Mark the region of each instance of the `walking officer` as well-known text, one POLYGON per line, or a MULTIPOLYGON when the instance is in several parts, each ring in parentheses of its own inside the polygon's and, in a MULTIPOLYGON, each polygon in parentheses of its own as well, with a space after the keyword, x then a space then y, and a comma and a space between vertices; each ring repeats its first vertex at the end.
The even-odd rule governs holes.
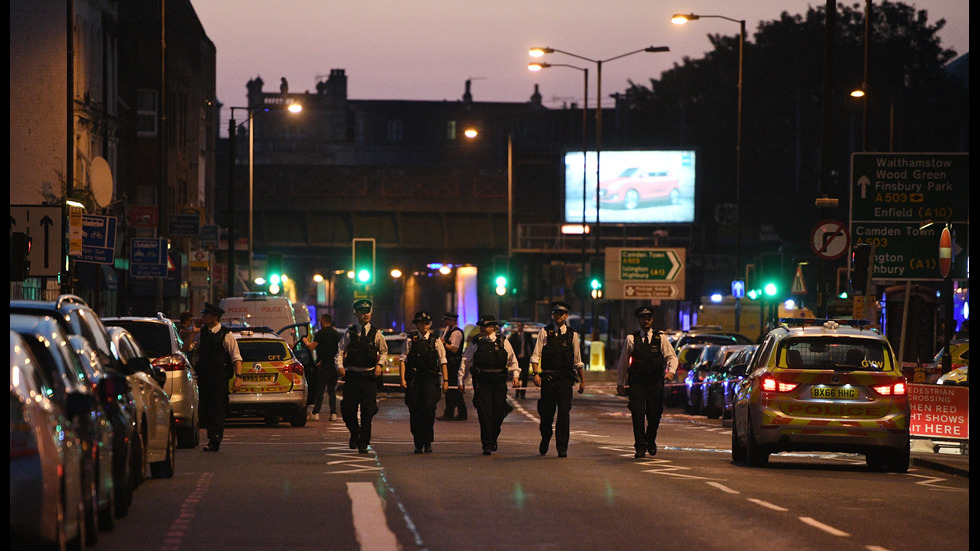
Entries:
POLYGON ((673 380, 679 362, 666 335, 659 331, 652 329, 653 317, 652 307, 643 306, 636 309, 634 313, 640 326, 639 330, 627 336, 618 361, 617 394, 629 396, 628 406, 632 419, 634 436, 635 458, 643 458, 648 451, 651 456, 657 453, 656 437, 663 411, 664 379, 673 380))
POLYGON ((218 451, 222 440, 229 394, 229 380, 234 377, 233 385, 236 390, 242 383, 241 376, 242 360, 236 340, 229 329, 220 325, 220 319, 224 312, 222 308, 206 302, 202 313, 204 327, 199 334, 198 358, 195 365, 198 381, 201 424, 206 428, 208 443, 202 450, 213 452, 218 451))
POLYGON ((497 441, 504 418, 514 409, 507 403, 507 392, 508 372, 513 383, 514 388, 518 388, 520 369, 513 350, 508 341, 498 334, 499 325, 494 316, 485 315, 480 318, 480 326, 483 331, 466 350, 463 357, 464 375, 461 379, 461 388, 467 375, 472 377, 474 392, 473 404, 477 411, 480 427, 483 455, 488 455, 497 450, 497 441))
POLYGON ((584 375, 584 363, 581 358, 579 336, 566 324, 571 305, 562 301, 552 302, 552 315, 553 321, 539 331, 535 348, 530 360, 534 384, 541 387, 541 396, 536 407, 540 417, 541 441, 539 445, 539 454, 546 455, 552 435, 552 422, 555 421, 554 430, 558 457, 566 457, 569 440, 570 424, 570 411, 572 399, 572 388, 575 382, 579 383, 578 393, 583 393, 585 388, 584 375))
POLYGON ((530 360, 534 345, 530 335, 525 332, 525 325, 523 321, 517 321, 515 325, 517 330, 509 336, 507 338, 515 352, 520 369, 520 386, 515 392, 515 397, 522 399, 526 397, 526 390, 529 380, 529 374, 530 360))
POLYGON ((371 424, 373 416, 378 412, 377 400, 378 382, 389 350, 381 332, 370 323, 373 305, 372 301, 365 299, 354 301, 353 306, 358 322, 349 326, 339 342, 335 363, 338 374, 345 381, 341 409, 342 417, 350 433, 349 445, 351 449, 357 449, 359 453, 366 453, 371 439, 371 424))
POLYGON ((441 340, 446 352, 447 368, 449 376, 448 387, 445 394, 445 408, 443 418, 449 420, 467 421, 467 409, 461 388, 460 389, 461 379, 464 338, 463 331, 457 326, 458 314, 446 312, 443 319, 443 329, 441 335, 441 340))
POLYGON ((434 436, 434 426, 436 407, 442 391, 448 386, 447 360, 442 342, 431 329, 432 317, 427 311, 416 312, 413 322, 417 330, 409 334, 404 343, 400 358, 401 387, 405 390, 405 402, 410 412, 410 425, 415 447, 415 453, 431 453, 434 436))

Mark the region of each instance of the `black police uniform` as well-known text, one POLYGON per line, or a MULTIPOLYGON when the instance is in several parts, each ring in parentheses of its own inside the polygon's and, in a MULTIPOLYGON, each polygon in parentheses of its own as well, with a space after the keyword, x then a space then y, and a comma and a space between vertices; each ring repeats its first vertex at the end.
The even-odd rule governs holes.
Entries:
POLYGON ((477 411, 480 428, 483 451, 485 455, 497 450, 497 441, 504 418, 514 409, 507 403, 508 355, 504 338, 498 335, 492 340, 484 335, 479 335, 471 346, 475 347, 471 368, 474 390, 473 404, 477 411))
POLYGON ((633 333, 633 349, 630 355, 630 364, 627 372, 628 398, 628 407, 632 418, 635 449, 640 456, 648 449, 652 454, 656 453, 656 437, 663 412, 664 376, 666 361, 661 345, 661 331, 651 331, 652 336, 642 335, 640 330, 633 333))
POLYGON ((459 373, 462 362, 464 343, 462 336, 464 332, 456 325, 446 330, 443 338, 446 343, 451 342, 452 335, 457 331, 460 335, 460 343, 456 352, 452 352, 447 348, 445 353, 446 355, 449 384, 445 396, 445 402, 444 419, 466 421, 468 416, 464 398, 462 391, 458 388, 460 383, 459 373))
POLYGON ((235 375, 230 353, 225 349, 224 340, 230 329, 222 326, 217 332, 212 332, 209 328, 205 328, 200 332, 197 361, 195 365, 198 381, 200 416, 200 424, 206 427, 209 451, 216 451, 222 439, 229 393, 229 380, 235 375))
POLYGON ((378 412, 377 399, 378 383, 374 373, 379 361, 379 348, 376 343, 378 329, 372 325, 367 331, 353 323, 347 330, 348 341, 343 353, 343 364, 345 371, 343 397, 341 401, 341 413, 346 426, 350 432, 350 449, 357 448, 359 452, 366 452, 371 439, 372 418, 378 412), (360 419, 357 418, 360 409, 360 419))
POLYGON ((555 421, 554 430, 557 452, 563 457, 568 450, 570 428, 570 412, 574 385, 578 378, 575 366, 574 333, 568 326, 562 335, 557 328, 553 323, 546 326, 544 330, 546 337, 542 347, 540 360, 541 396, 536 407, 540 417, 540 432, 542 439, 538 450, 543 456, 547 451, 548 443, 552 436, 552 422, 555 421), (554 420, 557 409, 557 421, 554 420))
POLYGON ((405 375, 407 386, 404 399, 410 414, 410 425, 413 436, 416 453, 432 451, 431 445, 434 440, 434 426, 436 407, 441 395, 442 373, 439 355, 436 344, 438 339, 435 333, 430 331, 426 338, 416 331, 408 335, 408 352, 405 358, 405 375))
POLYGON ((520 376, 519 378, 521 385, 515 392, 515 396, 519 398, 525 398, 529 377, 530 358, 533 350, 533 341, 528 333, 525 331, 520 333, 516 332, 510 335, 508 339, 514 351, 517 358, 520 369, 520 376))
POLYGON ((325 392, 327 393, 329 410, 331 414, 337 413, 336 396, 336 390, 338 375, 334 361, 338 348, 339 341, 341 336, 333 326, 319 328, 314 336, 314 340, 317 344, 316 350, 317 360, 317 369, 315 383, 312 396, 313 414, 319 414, 325 392))

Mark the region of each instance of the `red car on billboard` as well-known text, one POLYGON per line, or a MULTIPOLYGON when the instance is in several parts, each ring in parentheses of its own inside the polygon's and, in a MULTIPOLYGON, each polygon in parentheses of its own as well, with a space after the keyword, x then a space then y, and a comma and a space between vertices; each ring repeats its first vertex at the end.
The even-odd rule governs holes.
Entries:
POLYGON ((625 169, 618 177, 600 182, 599 197, 600 205, 608 207, 616 206, 626 209, 634 209, 646 202, 666 202, 670 204, 678 204, 680 199, 679 181, 667 171, 649 171, 634 167, 625 169))

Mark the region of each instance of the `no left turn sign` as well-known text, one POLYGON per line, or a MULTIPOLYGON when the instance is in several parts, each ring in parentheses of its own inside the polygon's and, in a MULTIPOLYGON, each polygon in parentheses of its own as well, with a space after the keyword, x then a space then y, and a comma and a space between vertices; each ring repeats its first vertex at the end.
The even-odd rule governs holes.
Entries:
POLYGON ((843 223, 835 220, 826 220, 818 223, 811 233, 811 237, 810 242, 812 251, 819 257, 826 260, 835 260, 840 258, 848 251, 849 245, 849 233, 843 223))

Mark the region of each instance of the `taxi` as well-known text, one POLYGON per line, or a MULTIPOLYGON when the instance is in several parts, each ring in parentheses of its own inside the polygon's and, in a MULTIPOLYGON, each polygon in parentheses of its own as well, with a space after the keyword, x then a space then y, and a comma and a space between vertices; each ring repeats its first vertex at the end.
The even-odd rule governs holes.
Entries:
POLYGON ((810 319, 781 319, 782 325, 769 332, 759 347, 736 390, 733 414, 732 453, 734 462, 765 467, 771 454, 786 451, 830 451, 864 454, 869 468, 906 473, 910 460, 908 383, 887 340, 864 320, 816 320, 810 319))
POLYGON ((235 390, 234 379, 229 381, 228 417, 263 417, 267 425, 276 425, 280 419, 286 420, 294 427, 304 427, 308 418, 306 408, 308 388, 301 361, 293 352, 287 341, 267 328, 232 327, 232 333, 236 340, 242 357, 242 384, 235 390))

